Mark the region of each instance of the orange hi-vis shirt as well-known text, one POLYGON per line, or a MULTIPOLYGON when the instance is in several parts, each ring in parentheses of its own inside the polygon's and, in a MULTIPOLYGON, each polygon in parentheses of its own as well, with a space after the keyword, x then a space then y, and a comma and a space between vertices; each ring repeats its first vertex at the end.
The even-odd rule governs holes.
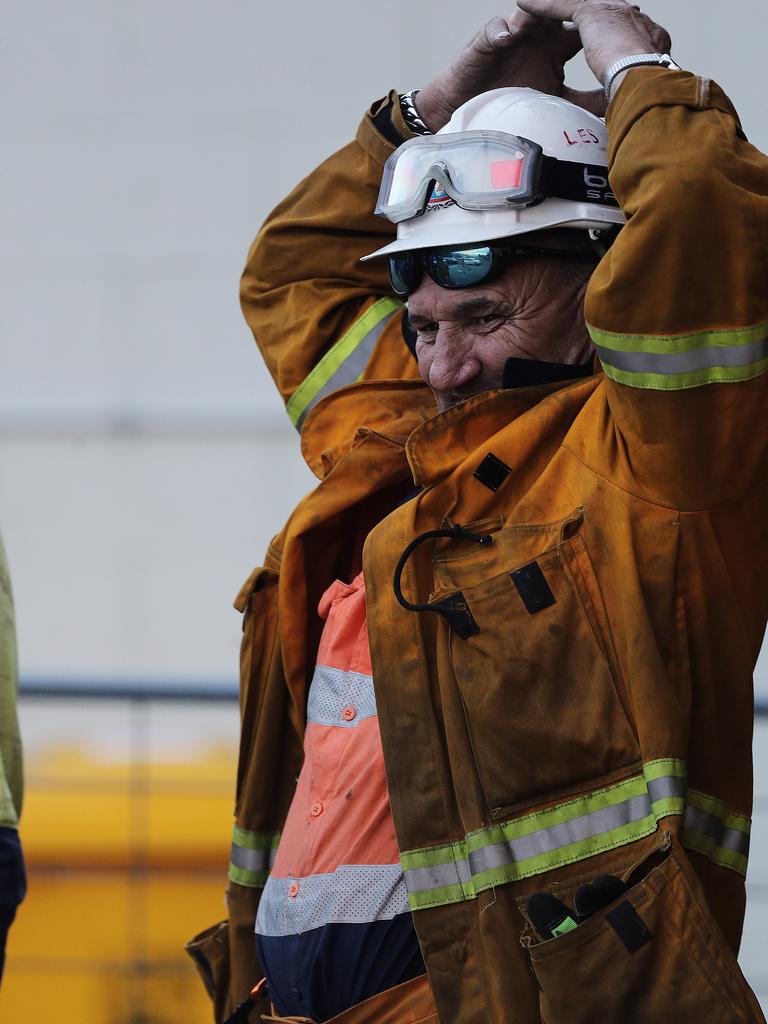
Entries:
POLYGON ((257 943, 273 1001, 282 1015, 301 1015, 324 1021, 375 994, 425 972, 413 926, 390 809, 371 669, 363 573, 348 584, 336 580, 323 596, 318 610, 325 623, 308 700, 308 721, 304 743, 304 761, 275 860, 259 908, 256 924, 257 943))

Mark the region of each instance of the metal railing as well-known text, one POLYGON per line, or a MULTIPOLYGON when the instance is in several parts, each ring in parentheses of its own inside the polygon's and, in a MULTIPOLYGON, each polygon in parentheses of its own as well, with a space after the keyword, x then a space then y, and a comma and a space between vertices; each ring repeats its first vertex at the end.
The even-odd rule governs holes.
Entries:
POLYGON ((228 703, 238 700, 238 685, 233 681, 197 683, 165 681, 109 680, 98 680, 84 681, 38 678, 20 680, 19 695, 24 698, 63 699, 125 700, 130 701, 196 703, 228 703))
MULTIPOLYGON (((78 699, 174 702, 228 703, 238 700, 238 687, 235 682, 229 681, 190 684, 186 682, 121 680, 75 681, 39 678, 22 680, 20 687, 20 696, 27 698, 65 698, 78 699)), ((768 699, 759 699, 755 706, 755 717, 759 719, 768 718, 768 699)))

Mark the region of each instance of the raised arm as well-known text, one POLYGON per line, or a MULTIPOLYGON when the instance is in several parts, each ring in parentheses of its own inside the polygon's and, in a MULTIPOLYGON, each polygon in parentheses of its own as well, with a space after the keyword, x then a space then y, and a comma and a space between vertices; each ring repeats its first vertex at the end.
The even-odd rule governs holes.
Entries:
POLYGON ((386 243, 392 233, 391 224, 373 215, 384 160, 408 134, 395 92, 372 107, 360 125, 356 139, 312 171, 270 215, 252 246, 241 284, 242 308, 295 426, 300 429, 309 410, 331 389, 359 380, 377 350, 376 369, 380 378, 414 377, 409 354, 402 340, 400 320, 401 304, 391 297, 385 265, 360 263, 361 256, 386 243))
MULTIPOLYGON (((382 246, 395 232, 389 221, 373 216, 383 165, 390 152, 413 134, 404 119, 396 91, 372 106, 359 127, 356 140, 328 159, 299 184, 269 217, 252 247, 241 283, 242 308, 294 424, 301 430, 308 414, 323 397, 358 380, 417 380, 417 369, 402 339, 402 306, 390 293, 386 265, 380 261, 359 263, 361 257, 382 246)), ((445 71, 416 95, 415 106, 429 131, 439 130, 459 104, 488 89, 511 85, 528 86, 560 95, 593 108, 603 106, 602 93, 575 93, 564 87, 564 64, 581 46, 577 32, 518 11, 514 17, 490 19, 445 71)))
MULTIPOLYGON (((768 385, 768 159, 747 142, 731 103, 716 84, 687 72, 656 67, 636 67, 614 80, 608 112, 610 183, 629 221, 591 279, 585 306, 588 325, 610 384, 610 408, 627 480, 653 500, 692 511, 737 503, 749 491, 763 485, 768 452, 764 424, 768 385)), ((600 81, 621 57, 662 51, 668 42, 649 19, 627 3, 604 0, 519 0, 527 10, 573 19, 582 35, 587 60, 600 81)))

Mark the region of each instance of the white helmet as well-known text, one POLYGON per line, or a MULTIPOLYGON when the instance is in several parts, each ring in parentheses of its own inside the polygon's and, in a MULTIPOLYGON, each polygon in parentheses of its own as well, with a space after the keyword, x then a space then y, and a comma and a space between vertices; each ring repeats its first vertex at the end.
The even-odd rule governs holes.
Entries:
POLYGON ((604 121, 566 100, 526 88, 504 88, 483 93, 459 107, 447 124, 434 136, 421 136, 404 144, 387 160, 377 211, 397 223, 397 239, 363 259, 395 253, 449 245, 463 245, 557 228, 603 231, 626 222, 608 184, 607 133, 604 121), (517 173, 517 192, 489 183, 489 167, 508 167, 515 163, 522 167, 529 191, 520 186, 520 169, 517 173), (410 164, 398 182, 396 167, 407 153, 410 164), (484 185, 479 185, 478 168, 472 164, 483 164, 484 185), (410 188, 412 201, 397 203, 410 188), (475 183, 474 191, 461 181, 475 183))

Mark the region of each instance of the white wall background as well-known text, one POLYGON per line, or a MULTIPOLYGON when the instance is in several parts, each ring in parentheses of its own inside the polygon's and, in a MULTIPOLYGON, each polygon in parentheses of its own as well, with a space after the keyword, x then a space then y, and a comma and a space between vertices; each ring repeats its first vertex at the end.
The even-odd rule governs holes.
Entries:
MULTIPOLYGON (((240 625, 230 600, 297 498, 312 485, 290 427, 238 311, 237 282, 247 246, 265 214, 299 177, 350 137, 365 106, 392 86, 404 89, 425 83, 496 6, 486 0, 468 4, 391 0, 384 8, 338 0, 319 5, 226 0, 213 3, 84 0, 5 4, 0 32, 0 327, 4 356, 0 378, 0 517, 16 588, 22 669, 26 678, 234 681, 240 625)), ((768 149, 763 81, 767 13, 760 0, 725 7, 713 0, 648 0, 645 8, 671 28, 679 63, 718 79, 730 93, 755 144, 768 149)), ((768 825, 768 765, 764 765, 753 884, 768 893, 768 825)), ((756 923, 746 935, 750 970, 758 974, 760 940, 756 923)), ((591 81, 582 64, 571 77, 576 86, 591 81)), ((768 697, 768 667, 758 674, 761 692, 768 697)), ((757 752, 766 761, 766 738, 757 752)))
MULTIPOLYGON (((15 579, 23 671, 29 676, 233 680, 239 625, 230 600, 299 495, 312 485, 286 417, 239 313, 236 285, 248 245, 264 215, 300 176, 352 135, 363 108, 393 85, 404 89, 427 81, 496 6, 486 0, 470 5, 391 1, 384 14, 350 0, 274 6, 239 0, 191 4, 175 0, 121 4, 101 0, 7 4, 0 29, 0 132, 4 142, 0 174, 0 328, 5 354, 0 382, 0 518, 15 579)), ((652 0, 646 6, 671 29, 679 62, 717 77, 729 90, 754 141, 768 149, 768 124, 754 79, 761 74, 765 7, 742 1, 738 23, 713 2, 666 4, 652 0)), ((572 78, 576 85, 592 81, 582 62, 572 78)))

